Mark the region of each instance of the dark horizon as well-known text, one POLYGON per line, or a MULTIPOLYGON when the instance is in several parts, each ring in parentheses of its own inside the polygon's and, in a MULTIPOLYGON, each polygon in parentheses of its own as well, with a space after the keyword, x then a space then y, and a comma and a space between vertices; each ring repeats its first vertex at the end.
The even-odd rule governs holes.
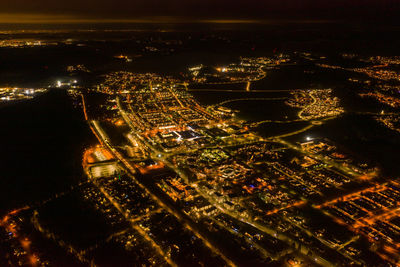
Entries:
POLYGON ((202 1, 192 0, 185 1, 171 0, 160 2, 152 0, 138 0, 133 2, 122 0, 111 1, 105 0, 94 1, 90 0, 84 2, 75 0, 67 1, 58 1, 40 0, 36 1, 20 0, 7 0, 0 3, 0 23, 60 23, 113 21, 150 22, 154 20, 158 22, 193 22, 212 20, 226 20, 242 22, 261 21, 358 21, 366 22, 371 21, 379 21, 392 23, 396 21, 396 17, 400 9, 400 1, 396 0, 352 0, 348 1, 342 0, 327 1, 307 0, 284 1, 228 0, 213 1, 209 0, 202 1))

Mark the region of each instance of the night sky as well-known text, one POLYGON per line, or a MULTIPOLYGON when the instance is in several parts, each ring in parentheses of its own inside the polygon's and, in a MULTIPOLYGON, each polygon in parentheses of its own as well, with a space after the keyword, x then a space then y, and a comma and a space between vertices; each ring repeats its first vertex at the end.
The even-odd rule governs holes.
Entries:
POLYGON ((107 19, 133 20, 157 17, 166 17, 192 20, 211 19, 290 20, 345 20, 349 19, 364 20, 396 20, 400 10, 400 0, 0 0, 0 22, 10 22, 44 20, 55 20, 94 19, 98 20, 107 19))

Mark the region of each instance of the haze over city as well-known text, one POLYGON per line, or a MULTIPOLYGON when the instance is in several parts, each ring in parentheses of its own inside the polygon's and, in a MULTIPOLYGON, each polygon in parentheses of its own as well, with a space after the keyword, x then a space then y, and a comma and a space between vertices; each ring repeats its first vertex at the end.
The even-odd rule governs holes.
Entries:
POLYGON ((179 0, 157 1, 136 0, 132 1, 121 0, 111 1, 106 0, 88 1, 56 1, 40 0, 36 1, 22 0, 5 0, 0 3, 2 17, 1 22, 8 23, 14 23, 23 21, 30 22, 44 22, 103 21, 111 20, 128 21, 150 21, 156 18, 156 22, 195 21, 210 19, 217 20, 243 20, 266 21, 281 20, 285 21, 302 20, 358 20, 365 21, 369 20, 378 21, 394 19, 400 8, 399 1, 395 0, 335 0, 331 1, 303 0, 287 0, 281 1, 269 0, 265 1, 251 0, 220 0, 216 1, 208 0, 193 0, 183 1, 179 0))

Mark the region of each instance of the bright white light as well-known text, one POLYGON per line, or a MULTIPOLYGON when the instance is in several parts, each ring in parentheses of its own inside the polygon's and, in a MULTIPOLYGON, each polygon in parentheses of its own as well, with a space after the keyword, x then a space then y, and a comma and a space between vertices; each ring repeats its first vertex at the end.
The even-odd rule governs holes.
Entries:
POLYGON ((306 139, 307 141, 311 141, 313 139, 309 136, 307 136, 306 139))
POLYGON ((61 81, 57 81, 57 87, 61 87, 62 84, 61 81))

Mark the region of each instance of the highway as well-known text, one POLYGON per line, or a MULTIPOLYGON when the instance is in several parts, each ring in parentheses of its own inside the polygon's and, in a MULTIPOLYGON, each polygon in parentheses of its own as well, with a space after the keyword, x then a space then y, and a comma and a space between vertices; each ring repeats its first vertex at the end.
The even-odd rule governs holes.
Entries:
MULTIPOLYGON (((268 235, 272 237, 280 240, 291 246, 295 243, 298 248, 300 244, 298 240, 295 240, 284 234, 280 233, 274 229, 271 228, 265 225, 260 224, 257 222, 249 218, 244 218, 241 213, 230 211, 226 209, 221 205, 213 198, 202 189, 198 188, 198 192, 211 203, 222 212, 229 216, 249 225, 268 235)), ((333 266, 332 264, 321 257, 315 254, 313 260, 321 265, 326 266, 333 266)), ((306 246, 302 244, 300 252, 306 256, 311 249, 306 247, 306 246)), ((312 251, 314 255, 315 251, 312 251)))
MULTIPOLYGON (((191 218, 176 207, 166 194, 147 180, 147 181, 140 176, 134 176, 136 170, 112 144, 112 142, 97 121, 89 121, 89 124, 101 143, 111 151, 115 157, 122 163, 128 174, 139 186, 145 190, 158 205, 176 217, 186 229, 194 233, 208 247, 216 254, 220 256, 228 265, 233 266, 237 265, 231 260, 236 257, 228 251, 224 251, 210 238, 209 234, 198 226, 191 218)), ((302 244, 297 240, 284 234, 279 232, 275 229, 243 215, 239 212, 233 210, 227 209, 212 196, 208 194, 206 189, 201 187, 196 184, 191 184, 195 189, 203 198, 207 200, 220 211, 229 216, 258 229, 261 232, 284 242, 290 246, 294 244, 300 248, 300 252, 306 255, 311 252, 313 253, 313 260, 320 265, 327 266, 333 266, 330 262, 326 261, 322 256, 317 255, 313 249, 302 244)), ((136 120, 141 121, 132 109, 132 114, 128 113, 123 109, 119 96, 116 100, 118 110, 124 121, 131 129, 131 135, 139 145, 149 152, 149 157, 155 160, 163 162, 166 166, 175 171, 184 181, 188 182, 188 178, 180 168, 172 163, 169 159, 172 153, 167 153, 162 151, 148 140, 145 135, 139 133, 137 127, 136 120), (132 116, 133 122, 130 116, 132 116)), ((279 138, 281 138, 301 133, 308 130, 316 125, 321 124, 323 120, 319 121, 313 121, 305 127, 299 130, 266 139, 278 142, 285 145, 285 147, 293 148, 295 147, 279 138)), ((242 98, 238 99, 227 100, 215 105, 218 106, 237 101, 272 100, 283 100, 287 98, 242 98)), ((304 121, 302 114, 309 104, 298 113, 299 119, 290 122, 304 121)), ((173 90, 169 89, 173 96, 178 102, 181 107, 185 106, 180 100, 173 90)), ((264 257, 270 257, 269 253, 261 247, 256 246, 264 257)), ((167 111, 165 106, 156 103, 158 109, 163 113, 167 111)), ((313 102, 309 105, 314 105, 317 100, 312 94, 313 102)), ((293 207, 292 205, 278 210, 275 212, 288 208, 293 207)), ((293 205, 303 205, 305 202, 300 202, 293 205)), ((224 226, 225 229, 232 233, 231 229, 224 226)), ((152 96, 155 92, 151 89, 152 96)), ((279 123, 285 123, 282 121, 276 121, 279 123)), ((185 150, 185 154, 191 151, 185 150)), ((219 221, 217 225, 223 225, 219 221)), ((264 121, 258 124, 268 122, 264 121)), ((320 194, 323 193, 316 191, 320 194)))
MULTIPOLYGON (((171 214, 175 216, 182 224, 185 227, 203 241, 205 245, 211 249, 214 253, 218 255, 230 266, 236 266, 236 264, 229 258, 211 241, 205 235, 198 227, 188 216, 171 204, 162 199, 159 193, 154 191, 151 187, 145 186, 144 184, 137 180, 135 176, 132 175, 136 173, 135 168, 115 149, 113 147, 110 141, 105 133, 96 121, 89 121, 89 124, 94 126, 90 128, 94 131, 94 134, 98 137, 99 141, 107 147, 116 158, 120 160, 124 167, 125 167, 130 178, 134 180, 136 184, 137 184, 148 193, 151 198, 159 205, 171 214)), ((124 120, 128 119, 127 124, 130 125, 129 119, 124 111, 120 110, 122 117, 123 115, 124 120)), ((85 113, 86 115, 86 107, 84 107, 85 113)), ((84 117, 88 119, 87 115, 84 117)), ((120 105, 118 100, 119 109, 120 105)), ((84 99, 83 94, 82 97, 84 99)))
MULTIPOLYGON (((218 209, 222 212, 229 216, 254 227, 266 234, 274 238, 276 238, 290 245, 295 244, 301 248, 301 252, 305 255, 312 249, 308 248, 304 245, 300 246, 299 242, 281 233, 279 233, 274 229, 267 227, 247 218, 243 218, 242 214, 227 210, 219 203, 212 197, 200 188, 195 186, 196 190, 202 197, 206 199, 218 209)), ((167 160, 166 159, 166 153, 163 153, 147 142, 143 140, 141 136, 137 134, 138 139, 147 147, 154 152, 154 159, 156 155, 163 155, 156 160, 161 160, 167 166, 173 170, 178 174, 186 181, 188 181, 188 179, 179 168, 167 160)), ((122 108, 119 100, 117 97, 117 104, 121 114, 128 125, 130 125, 133 131, 135 130, 134 126, 126 113, 122 108)), ((321 265, 326 266, 332 266, 332 264, 321 257, 315 254, 315 251, 313 251, 314 257, 313 256, 314 261, 321 265)), ((298 131, 283 135, 278 137, 294 135, 307 130, 315 125, 311 124, 310 125, 298 131)), ((182 214, 180 210, 173 211, 178 214, 182 215, 186 217, 186 214, 182 214)), ((267 255, 266 251, 261 250, 262 255, 267 255)), ((186 218, 190 221, 192 219, 186 218)), ((179 220, 182 220, 181 216, 179 220)))

